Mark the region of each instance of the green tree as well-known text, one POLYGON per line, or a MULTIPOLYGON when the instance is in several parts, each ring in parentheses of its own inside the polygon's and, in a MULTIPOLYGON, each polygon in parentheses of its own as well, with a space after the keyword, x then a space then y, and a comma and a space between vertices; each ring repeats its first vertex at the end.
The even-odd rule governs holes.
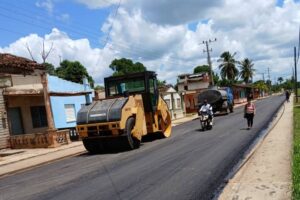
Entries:
POLYGON ((114 59, 110 65, 109 67, 114 71, 113 76, 125 75, 128 74, 138 72, 142 72, 147 70, 145 66, 142 63, 138 62, 134 63, 132 60, 124 58, 120 58, 122 59, 114 59))
POLYGON ((65 60, 61 62, 59 67, 55 70, 56 75, 61 78, 67 80, 78 83, 83 83, 83 78, 86 77, 87 77, 88 81, 93 88, 94 82, 93 78, 89 75, 86 69, 80 62, 76 61, 73 61, 65 60))
POLYGON ((94 90, 104 90, 105 88, 105 87, 100 85, 96 85, 94 88, 94 90))
POLYGON ((162 80, 157 80, 157 83, 158 87, 164 86, 168 85, 167 84, 165 80, 161 81, 162 80))
POLYGON ((267 85, 263 80, 258 80, 260 81, 256 81, 254 84, 255 87, 261 90, 266 91, 268 90, 268 86, 267 85))
POLYGON ((223 87, 231 86, 230 80, 229 82, 227 79, 222 79, 218 82, 218 86, 223 87))
POLYGON ((194 68, 194 74, 199 73, 206 72, 210 73, 210 67, 207 65, 200 65, 202 66, 198 66, 194 68))
POLYGON ((280 84, 283 82, 283 78, 281 77, 280 78, 279 76, 278 81, 280 84))
POLYGON ((244 81, 247 85, 253 78, 253 77, 255 70, 253 67, 254 65, 250 59, 246 58, 245 59, 240 62, 239 61, 240 67, 240 76, 244 81))
POLYGON ((271 80, 266 80, 266 84, 269 88, 273 85, 272 84, 271 80))
POLYGON ((215 86, 216 84, 217 86, 220 80, 219 75, 217 73, 213 72, 213 77, 215 86))
POLYGON ((56 75, 55 72, 55 67, 50 63, 46 63, 48 62, 44 63, 44 65, 46 68, 46 72, 50 75, 56 75))
POLYGON ((294 77, 291 78, 293 79, 286 79, 286 81, 282 83, 283 88, 286 90, 290 90, 294 89, 294 77))
POLYGON ((222 63, 219 65, 220 73, 222 79, 227 79, 231 82, 234 82, 236 79, 239 73, 238 68, 237 70, 236 65, 238 62, 234 59, 235 53, 233 54, 229 53, 231 52, 226 51, 221 54, 220 59, 217 61, 222 63))

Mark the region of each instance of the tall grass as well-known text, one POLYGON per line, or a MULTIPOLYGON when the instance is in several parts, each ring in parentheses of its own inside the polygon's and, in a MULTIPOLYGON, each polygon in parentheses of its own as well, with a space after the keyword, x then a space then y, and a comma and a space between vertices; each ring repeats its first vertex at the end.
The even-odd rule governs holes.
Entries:
POLYGON ((294 108, 294 135, 293 154, 293 165, 292 169, 293 183, 293 199, 295 200, 299 200, 300 198, 300 105, 296 105, 294 108))

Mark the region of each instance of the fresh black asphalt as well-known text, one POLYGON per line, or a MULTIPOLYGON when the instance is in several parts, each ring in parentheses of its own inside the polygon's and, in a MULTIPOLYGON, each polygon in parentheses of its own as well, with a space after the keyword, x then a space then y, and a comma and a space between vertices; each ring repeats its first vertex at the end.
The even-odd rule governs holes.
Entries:
POLYGON ((215 117, 215 125, 211 131, 200 132, 200 124, 197 119, 174 127, 172 137, 165 139, 153 140, 148 138, 137 150, 121 152, 108 152, 104 154, 94 155, 84 154, 59 161, 0 179, 0 200, 35 199, 75 200, 88 199, 111 200, 116 199, 159 200, 211 199, 214 192, 223 183, 225 178, 261 131, 267 127, 284 101, 284 96, 275 96, 256 102, 257 113, 254 119, 254 126, 252 130, 246 130, 246 122, 243 116, 243 107, 237 108, 233 114, 215 117))

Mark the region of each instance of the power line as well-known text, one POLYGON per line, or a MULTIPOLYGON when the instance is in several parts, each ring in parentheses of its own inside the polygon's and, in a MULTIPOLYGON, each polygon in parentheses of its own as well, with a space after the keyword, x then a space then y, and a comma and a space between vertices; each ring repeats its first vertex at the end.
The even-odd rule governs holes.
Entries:
MULTIPOLYGON (((125 43, 123 44, 119 42, 120 43, 116 44, 114 42, 113 46, 130 49, 130 51, 126 51, 130 54, 134 54, 135 51, 136 53, 136 55, 140 55, 140 50, 144 51, 153 52, 157 54, 155 54, 152 53, 152 55, 159 55, 159 52, 158 52, 154 50, 141 48, 137 46, 131 47, 133 46, 129 46, 126 44, 125 43)), ((43 26, 22 20, 2 14, 2 16, 7 17, 5 18, 11 19, 15 21, 19 21, 20 22, 25 23, 32 26, 37 27, 44 30, 48 30, 48 27, 47 27, 43 25, 43 26)), ((78 35, 82 35, 82 33, 78 31, 70 30, 71 34, 73 33, 77 33, 78 35)), ((88 34, 90 37, 95 38, 97 38, 94 35, 88 34)), ((96 41, 95 40, 91 40, 91 38, 88 40, 92 41, 96 41)), ((29 16, 25 16, 28 18, 28 17, 30 18, 29 16)), ((101 40, 97 41, 100 42, 101 42, 101 40)), ((0 14, 1 16, 1 12, 0 14)), ((123 50, 124 52, 124 49, 123 50)))
MULTIPOLYGON (((155 50, 154 50, 147 48, 148 49, 139 47, 143 44, 134 45, 136 46, 128 46, 128 44, 123 44, 119 42, 120 43, 113 43, 113 46, 123 48, 129 49, 131 51, 127 51, 123 49, 121 51, 132 55, 140 56, 140 52, 139 50, 151 52, 154 52, 151 54, 155 57, 160 55, 160 53, 155 50)), ((23 13, 14 12, 16 13, 20 16, 24 16, 27 18, 31 19, 31 22, 30 22, 23 20, 24 18, 22 20, 3 14, 1 15, 7 18, 12 20, 21 22, 44 30, 48 30, 50 29, 44 25, 52 23, 48 20, 44 20, 44 21, 43 25, 32 23, 35 19, 28 15, 22 14, 23 13)), ((92 39, 90 39, 93 38, 98 38, 94 36, 96 35, 90 34, 83 34, 83 32, 78 31, 71 29, 73 28, 67 28, 71 30, 70 32, 71 34, 75 33, 79 35, 87 35, 91 36, 91 38, 88 40, 93 41, 97 41, 92 39)), ((169 56, 168 61, 165 62, 169 63, 178 64, 178 61, 180 61, 182 60, 173 56, 169 56)), ((5 31, 9 32, 13 32, 16 34, 23 34, 19 32, 15 32, 7 29, 5 31)), ((100 38, 97 42, 101 42, 100 38)))
POLYGON ((106 39, 104 42, 104 47, 106 45, 110 36, 110 34, 112 30, 114 22, 115 19, 118 13, 118 10, 120 6, 121 2, 121 0, 119 0, 119 2, 114 15, 112 21, 111 25, 108 31, 106 39))
MULTIPOLYGON (((34 20, 37 21, 45 22, 49 24, 53 24, 53 21, 56 21, 56 24, 60 24, 62 26, 67 27, 72 29, 72 27, 70 27, 55 18, 50 18, 55 20, 50 20, 46 17, 45 17, 44 13, 37 12, 37 10, 30 9, 23 7, 19 7, 18 5, 14 4, 11 2, 6 2, 12 6, 8 7, 2 7, 6 10, 13 10, 14 13, 17 11, 11 8, 13 8, 17 9, 21 15, 29 17, 34 20), (34 16, 37 18, 32 18, 33 14, 35 14, 34 16), (30 15, 26 14, 28 13, 32 14, 30 15), (28 12, 23 12, 26 11, 28 12)), ((86 29, 87 33, 93 32, 94 34, 98 34, 98 32, 95 32, 94 29, 87 28, 86 24, 83 24, 77 21, 76 20, 73 24, 74 27, 78 27, 76 28, 80 30, 86 29), (81 26, 76 26, 79 25, 81 26)), ((58 16, 60 15, 60 13, 56 15, 58 16)), ((56 14, 56 13, 54 14, 55 16, 56 14)), ((28 4, 23 4, 26 5, 28 4)))
MULTIPOLYGON (((128 44, 123 44, 119 42, 117 43, 119 44, 113 43, 112 45, 117 47, 130 49, 130 51, 124 51, 124 49, 122 49, 122 51, 129 54, 133 54, 139 56, 140 56, 140 50, 144 51, 153 52, 152 54, 152 55, 156 56, 160 53, 156 51, 151 49, 140 48, 140 46, 143 44, 139 44, 134 46, 128 46, 128 44), (136 52, 135 54, 133 53, 136 52), (157 53, 155 54, 154 54, 153 53, 157 53)), ((5 15, 6 18, 11 19, 15 21, 19 21, 20 22, 25 23, 32 26, 37 27, 44 30, 48 30, 48 27, 44 26, 46 22, 46 24, 50 22, 49 20, 44 20, 43 26, 40 26, 42 25, 32 23, 33 19, 32 21, 33 18, 35 22, 35 19, 28 15, 16 12, 14 12, 21 16, 25 16, 27 18, 31 19, 31 22, 29 22, 15 18, 5 15)), ((101 40, 99 38, 92 34, 83 34, 83 33, 67 27, 70 31, 71 35, 74 33, 78 34, 79 35, 88 35, 92 38, 89 38, 90 41, 96 41, 96 40, 91 39, 93 38, 99 39, 99 40, 97 40, 97 43, 102 41, 101 40)), ((175 57, 169 57, 169 61, 167 62, 171 62, 170 59, 174 61, 175 57)), ((172 63, 177 63, 176 61, 172 63)), ((105 40, 103 39, 102 39, 103 42, 105 40)), ((180 59, 175 58, 178 60, 180 59)), ((62 26, 64 26, 63 24, 62 26)), ((19 34, 21 34, 20 32, 19 34)), ((120 6, 120 3, 119 4, 120 6)))
MULTIPOLYGON (((142 44, 140 44, 133 46, 128 46, 128 44, 118 42, 118 44, 114 43, 112 45, 117 47, 130 49, 130 52, 129 51, 125 51, 125 52, 129 52, 128 54, 133 54, 133 50, 134 51, 137 53, 134 55, 140 55, 140 50, 145 51, 151 52, 153 53, 151 54, 155 56, 160 54, 156 51, 148 48, 147 49, 143 48, 141 48, 142 44), (154 53, 156 53, 156 54, 152 54, 154 53)), ((82 34, 82 32, 80 32, 71 28, 61 25, 62 26, 67 28, 72 31, 68 32, 71 33, 75 33, 78 35, 88 35, 92 38, 89 38, 90 41, 96 41, 97 38, 97 43, 100 42, 101 42, 101 40, 93 34, 82 34), (93 38, 95 39, 90 39, 93 38)), ((14 18, 12 18, 6 15, 5 17, 10 18, 16 21, 20 21, 27 24, 37 27, 42 28, 40 29, 48 30, 48 28, 47 27, 36 24, 25 22, 23 21, 25 20, 21 20, 14 18)), ((28 15, 16 12, 19 15, 24 16, 30 19, 35 19, 28 15)), ((48 20, 44 20, 44 22, 49 24, 50 21, 48 20)), ((174 58, 170 57, 169 59, 173 59, 174 61, 175 56, 174 58)), ((121 3, 117 4, 120 6, 121 3)), ((102 41, 105 41, 103 38, 102 41)), ((122 49, 123 51, 125 50, 123 49, 122 49)), ((116 12, 117 14, 117 9, 116 12)), ((169 60, 168 62, 170 62, 169 60)))

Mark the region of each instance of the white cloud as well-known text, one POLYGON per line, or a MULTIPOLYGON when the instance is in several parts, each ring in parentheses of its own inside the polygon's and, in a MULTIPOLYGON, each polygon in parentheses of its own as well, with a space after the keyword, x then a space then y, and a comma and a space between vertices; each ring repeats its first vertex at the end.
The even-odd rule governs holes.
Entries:
POLYGON ((68 23, 70 19, 70 15, 66 13, 62 14, 56 17, 59 21, 61 21, 65 23, 68 23))
MULTIPOLYGON (((215 1, 193 0, 184 1, 174 0, 156 0, 152 1, 144 0, 128 0, 123 2, 115 19, 111 13, 101 30, 106 34, 110 31, 110 41, 103 49, 91 47, 87 39, 72 40, 67 34, 55 29, 48 35, 44 37, 48 45, 54 42, 55 50, 48 60, 57 64, 59 55, 65 59, 78 60, 84 64, 93 75, 98 82, 103 82, 102 78, 112 72, 107 68, 113 58, 127 57, 143 63, 151 70, 155 70, 161 78, 175 84, 178 73, 191 73, 196 65, 207 64, 206 53, 203 53, 204 46, 201 41, 217 38, 216 42, 210 44, 213 67, 218 72, 218 65, 217 60, 223 51, 236 52, 236 59, 242 59, 246 57, 252 59, 258 72, 265 72, 269 66, 273 77, 277 77, 281 74, 291 74, 293 46, 297 44, 299 23, 300 23, 300 4, 290 0, 285 0, 282 7, 276 7, 276 0, 267 0, 260 2, 253 0, 246 1, 238 0, 223 0, 215 1), (195 30, 189 30, 188 22, 199 22, 195 30)), ((43 38, 33 34, 16 41, 8 47, 2 48, 2 51, 9 51, 18 55, 28 56, 23 42, 27 42, 35 48, 35 53, 39 54, 43 38)), ((93 9, 105 7, 120 2, 116 0, 89 1, 77 0, 93 9)), ((256 78, 262 77, 257 73, 256 78)))
MULTIPOLYGON (((155 24, 146 22, 142 16, 139 10, 129 13, 123 9, 119 9, 119 13, 117 17, 113 20, 112 16, 108 20, 108 24, 112 24, 113 24, 113 28, 110 34, 111 42, 112 47, 117 51, 124 56, 128 56, 137 59, 139 58, 143 60, 154 60, 162 57, 172 51, 180 44, 182 39, 185 34, 186 30, 185 26, 159 26, 155 24)), ((102 30, 105 32, 109 31, 107 29, 108 25, 104 25, 102 30)))
POLYGON ((0 52, 5 52, 13 54, 31 59, 29 54, 26 48, 26 43, 29 46, 36 61, 41 63, 42 61, 41 55, 42 49, 42 44, 44 39, 45 43, 45 49, 46 51, 50 49, 52 42, 53 44, 53 50, 48 57, 47 62, 51 63, 55 66, 59 66, 60 57, 63 59, 67 59, 73 61, 78 61, 82 63, 87 69, 90 75, 92 75, 97 83, 102 83, 104 77, 109 75, 113 72, 108 68, 110 61, 114 58, 113 53, 110 49, 105 48, 101 49, 97 48, 91 48, 89 41, 85 39, 72 40, 67 34, 62 32, 55 28, 54 28, 51 33, 41 37, 35 34, 31 34, 25 37, 21 38, 7 47, 0 48, 0 52))
MULTIPOLYGON (((108 7, 112 5, 118 4, 120 0, 76 0, 77 2, 85 5, 89 8, 92 9, 96 9, 108 7)), ((123 3, 127 1, 125 0, 123 0, 123 3)))
POLYGON ((150 0, 152 1, 146 0, 132 0, 128 2, 128 9, 132 8, 137 8, 141 10, 145 19, 157 24, 161 24, 178 25, 183 24, 203 18, 205 18, 212 8, 219 7, 223 4, 223 0, 216 0, 212 1, 204 0, 184 0, 186 1, 178 0, 150 0))
POLYGON ((53 1, 51 0, 39 0, 41 1, 37 1, 35 5, 38 7, 46 9, 49 14, 52 14, 54 7, 53 1))

